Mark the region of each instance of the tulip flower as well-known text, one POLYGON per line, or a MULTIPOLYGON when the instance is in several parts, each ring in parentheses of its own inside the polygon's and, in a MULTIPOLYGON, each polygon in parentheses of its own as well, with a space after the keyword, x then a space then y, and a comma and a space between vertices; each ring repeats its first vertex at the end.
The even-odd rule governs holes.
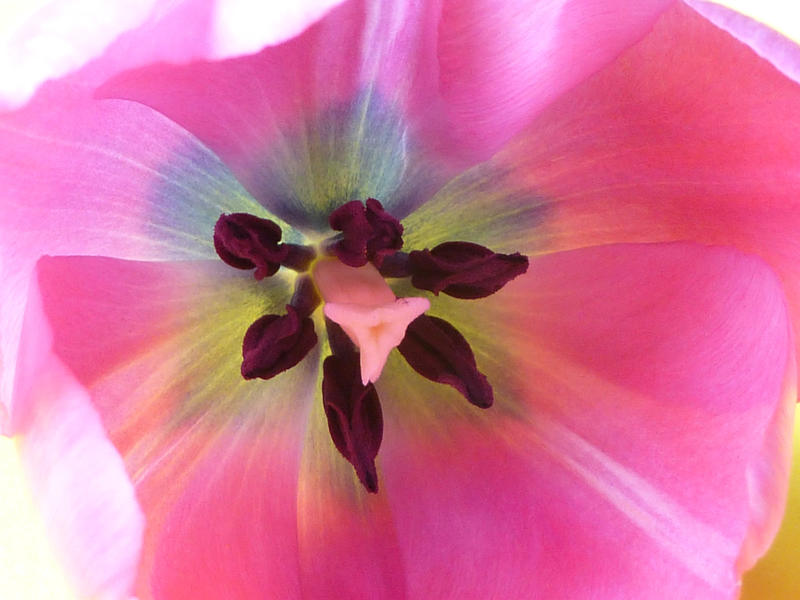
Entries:
MULTIPOLYGON (((533 1, 349 1, 311 4, 303 18, 228 50, 183 39, 157 19, 116 39, 94 62, 40 88, 22 108, 0 115, 0 304, 4 430, 15 437, 50 534, 81 597, 137 598, 737 598, 742 574, 766 551, 780 523, 786 497, 797 381, 795 332, 800 321, 800 270, 797 266, 800 108, 799 49, 753 21, 704 2, 533 1)), ((204 23, 245 27, 248 19, 196 13, 201 3, 177 5, 204 23)))

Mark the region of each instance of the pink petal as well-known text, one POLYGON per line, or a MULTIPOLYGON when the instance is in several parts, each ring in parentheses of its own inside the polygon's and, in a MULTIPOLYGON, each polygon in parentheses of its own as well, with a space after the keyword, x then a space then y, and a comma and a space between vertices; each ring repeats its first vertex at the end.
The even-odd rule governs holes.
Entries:
MULTIPOLYGON (((181 600, 189 595, 204 600, 225 599, 299 598, 297 522, 297 483, 299 458, 307 408, 308 387, 298 389, 301 382, 294 380, 295 390, 286 387, 274 400, 284 405, 277 411, 263 411, 246 426, 223 425, 217 432, 208 428, 196 432, 187 439, 175 439, 179 444, 175 451, 183 456, 171 465, 160 467, 154 475, 157 479, 179 473, 184 461, 191 472, 170 486, 168 499, 159 498, 168 484, 164 481, 147 485, 145 508, 148 512, 150 541, 140 577, 141 595, 151 586, 154 597, 166 600, 181 600), (186 453, 201 452, 201 458, 192 461, 186 453)), ((306 377, 313 382, 314 376, 306 370, 306 377)))
MULTIPOLYGON (((121 76, 103 89, 105 95, 134 99, 152 106, 195 133, 229 164, 252 194, 265 202, 312 203, 308 195, 320 195, 328 213, 327 193, 338 194, 338 200, 375 198, 405 208, 439 188, 454 168, 490 156, 545 105, 615 57, 622 50, 644 36, 668 1, 649 0, 631 9, 628 3, 586 1, 491 4, 483 1, 447 2, 382 2, 352 1, 339 7, 295 39, 254 56, 220 65, 199 64, 182 67, 160 66, 121 76), (358 156, 360 169, 339 156, 349 150, 329 143, 331 114, 348 125, 354 144, 369 140, 370 156, 358 156), (341 181, 336 186, 293 181, 285 165, 296 164, 289 172, 310 175, 326 151, 342 163, 341 181), (359 175, 355 182, 345 176, 352 171, 359 175), (413 189, 402 179, 415 178, 413 189)), ((330 169, 311 178, 332 176, 330 169)))
POLYGON ((406 576, 409 597, 596 598, 599 590, 607 598, 735 598, 742 566, 740 556, 769 514, 768 538, 783 509, 788 469, 786 458, 795 390, 795 367, 790 330, 780 284, 762 262, 729 249, 675 244, 607 246, 532 259, 529 273, 509 284, 502 293, 480 302, 480 320, 472 305, 445 298, 435 305, 465 334, 495 389, 495 405, 484 412, 465 404, 457 394, 419 379, 399 361, 389 363, 378 386, 384 408, 384 439, 379 458, 379 474, 390 508, 406 576))
POLYGON ((52 335, 47 319, 42 313, 38 287, 34 282, 29 300, 25 320, 26 339, 21 348, 22 366, 18 374, 17 392, 25 409, 16 414, 20 454, 27 471, 35 498, 43 514, 46 527, 57 552, 67 569, 79 598, 128 598, 131 592, 141 549, 144 519, 116 448, 111 444, 86 391, 52 351, 52 335))
POLYGON ((485 0, 444 0, 438 45, 441 90, 448 105, 448 125, 476 151, 489 153, 498 149, 540 110, 563 93, 612 60, 623 50, 643 37, 650 29, 660 13, 671 3, 667 0, 650 0, 633 3, 617 0, 564 0, 557 2, 516 0, 499 3, 485 0))
POLYGON ((10 32, 0 44, 0 107, 17 107, 25 103, 45 80, 63 76, 90 64, 77 78, 85 84, 95 85, 103 79, 123 70, 161 61, 186 62, 202 58, 223 58, 257 51, 266 45, 278 43, 296 35, 341 0, 302 0, 289 4, 275 3, 253 3, 240 0, 184 0, 177 2, 166 0, 147 0, 143 2, 105 2, 101 0, 41 1, 26 9, 18 9, 16 22, 8 26, 10 32))
POLYGON ((252 56, 217 63, 199 62, 183 66, 161 65, 122 74, 100 89, 104 96, 136 100, 153 107, 195 134, 227 163, 250 193, 276 214, 302 228, 327 226, 328 214, 347 200, 378 198, 392 215, 401 216, 436 190, 454 173, 461 159, 459 145, 447 136, 436 85, 435 35, 439 14, 435 2, 375 2, 355 1, 342 4, 298 37, 252 56))
POLYGON ((680 3, 663 16, 651 34, 608 67, 574 89, 543 111, 517 139, 493 160, 466 173, 405 221, 407 247, 415 247, 411 235, 427 240, 469 239, 501 251, 539 253, 621 241, 695 240, 710 244, 733 245, 763 257, 779 273, 787 293, 796 330, 800 325, 800 199, 796 191, 800 188, 800 87, 748 48, 680 3), (444 211, 458 201, 470 221, 456 222, 444 211))
POLYGON ((319 355, 268 381, 244 381, 239 372, 242 338, 249 324, 263 313, 276 312, 291 295, 291 287, 277 276, 261 282, 218 261, 136 262, 94 257, 45 258, 39 262, 38 273, 45 313, 53 329, 55 353, 76 376, 99 414, 108 435, 121 454, 147 520, 136 588, 138 597, 185 598, 188 590, 197 598, 297 597, 296 487, 306 414, 315 389, 319 355))
POLYGON ((215 256, 212 240, 213 226, 221 212, 246 211, 262 215, 265 210, 252 200, 217 158, 192 136, 151 110, 123 101, 87 101, 71 86, 50 84, 27 109, 0 118, 0 239, 0 272, 3 284, 0 288, 0 356, 3 362, 0 401, 9 404, 19 335, 29 279, 35 260, 43 254, 95 254, 144 259, 168 259, 215 256))

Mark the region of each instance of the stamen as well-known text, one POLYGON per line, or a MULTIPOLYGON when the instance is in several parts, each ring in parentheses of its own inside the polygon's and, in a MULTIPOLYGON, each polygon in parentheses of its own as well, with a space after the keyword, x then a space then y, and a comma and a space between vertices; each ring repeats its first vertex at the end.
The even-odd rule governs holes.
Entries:
POLYGON ((245 213, 221 214, 215 226, 213 240, 216 252, 225 263, 239 269, 256 269, 254 276, 258 280, 274 275, 282 265, 297 271, 306 271, 317 254, 313 248, 294 244, 280 243, 282 232, 279 226, 273 221, 245 213))
POLYGON ((295 290, 289 304, 294 307, 300 317, 309 317, 313 312, 321 303, 321 298, 318 293, 311 277, 306 275, 299 277, 295 285, 295 290))
POLYGON ((386 256, 378 268, 381 275, 388 278, 401 278, 408 277, 412 275, 411 267, 408 253, 398 251, 392 255, 386 256))
POLYGON ((309 317, 301 318, 295 308, 287 304, 287 313, 283 315, 269 314, 258 319, 250 325, 244 337, 242 354, 243 358, 241 369, 242 376, 246 379, 260 378, 269 379, 297 365, 317 343, 317 338, 312 321, 309 317))
POLYGON ((417 288, 431 291, 435 294, 442 292, 453 297, 464 299, 473 299, 486 297, 496 292, 513 279, 527 271, 528 258, 518 253, 510 254, 500 254, 480 245, 467 242, 456 241, 442 243, 431 250, 413 251, 409 254, 409 270, 412 277, 411 284, 417 288))
POLYGON ((317 337, 310 316, 321 302, 310 276, 303 276, 298 279, 294 293, 285 315, 266 315, 258 319, 248 328, 243 341, 243 358, 241 373, 245 379, 261 378, 268 379, 298 364, 317 343, 317 337))
POLYGON ((375 462, 382 439, 383 426, 382 413, 377 392, 372 383, 362 384, 359 374, 359 356, 345 335, 333 322, 326 321, 329 337, 334 355, 327 357, 323 364, 323 377, 322 388, 323 404, 332 441, 342 456, 352 464, 360 481, 370 493, 378 493, 378 480, 375 462))
POLYGON ((411 367, 421 375, 433 381, 450 385, 460 392, 471 403, 482 408, 489 408, 493 403, 493 391, 486 377, 478 371, 474 355, 468 342, 453 326, 443 319, 426 315, 422 315, 409 325, 404 339, 397 348, 411 367))
POLYGON ((279 245, 282 234, 280 227, 272 221, 244 213, 234 213, 228 215, 222 214, 215 225, 213 241, 215 248, 221 259, 229 265, 241 269, 249 269, 256 268, 255 277, 258 281, 272 275, 277 271, 288 253, 286 248, 279 245))
POLYGON ((295 244, 285 243, 280 246, 287 250, 286 257, 281 261, 281 265, 296 271, 301 272, 307 271, 316 256, 316 252, 313 247, 295 244))
POLYGON ((347 265, 353 267, 359 267, 371 262, 379 266, 385 257, 393 254, 402 247, 402 239, 403 227, 397 219, 385 211, 381 203, 372 198, 368 198, 365 205, 356 200, 346 203, 331 213, 329 223, 333 230, 342 231, 342 235, 330 246, 329 251, 347 265))

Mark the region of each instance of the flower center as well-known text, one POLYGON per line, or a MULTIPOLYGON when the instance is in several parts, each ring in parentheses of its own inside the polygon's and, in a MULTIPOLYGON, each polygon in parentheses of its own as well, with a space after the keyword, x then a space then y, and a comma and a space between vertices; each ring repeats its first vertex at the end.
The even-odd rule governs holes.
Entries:
POLYGON ((493 404, 493 391, 487 379, 478 369, 468 341, 448 321, 424 314, 432 305, 426 297, 396 297, 384 278, 409 277, 414 288, 471 300, 488 296, 528 269, 528 258, 519 254, 500 254, 471 242, 446 242, 434 248, 401 253, 403 225, 372 198, 363 203, 353 200, 334 210, 328 221, 332 229, 339 232, 317 248, 281 242, 282 231, 275 222, 245 213, 221 214, 214 230, 214 247, 224 263, 239 269, 254 269, 257 281, 275 274, 282 266, 299 272, 294 294, 286 306, 286 313, 263 315, 247 329, 243 341, 241 374, 246 379, 269 379, 301 362, 318 341, 312 315, 322 302, 330 353, 323 363, 322 397, 332 441, 343 457, 352 464, 360 481, 371 492, 377 492, 378 480, 375 462, 382 438, 383 420, 376 385, 390 353, 395 347, 415 371, 430 380, 452 386, 474 405, 485 409, 493 404))

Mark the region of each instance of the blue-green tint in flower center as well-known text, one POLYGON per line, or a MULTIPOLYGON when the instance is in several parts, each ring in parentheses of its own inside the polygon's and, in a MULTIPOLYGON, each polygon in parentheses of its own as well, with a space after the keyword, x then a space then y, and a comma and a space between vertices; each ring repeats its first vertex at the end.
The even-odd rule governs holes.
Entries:
POLYGON ((269 211, 311 236, 328 230, 328 216, 346 200, 377 197, 391 213, 401 217, 407 214, 425 198, 430 197, 437 187, 431 165, 414 142, 414 130, 375 91, 363 91, 352 101, 338 105, 286 129, 263 150, 264 155, 251 192, 264 203, 269 211))

